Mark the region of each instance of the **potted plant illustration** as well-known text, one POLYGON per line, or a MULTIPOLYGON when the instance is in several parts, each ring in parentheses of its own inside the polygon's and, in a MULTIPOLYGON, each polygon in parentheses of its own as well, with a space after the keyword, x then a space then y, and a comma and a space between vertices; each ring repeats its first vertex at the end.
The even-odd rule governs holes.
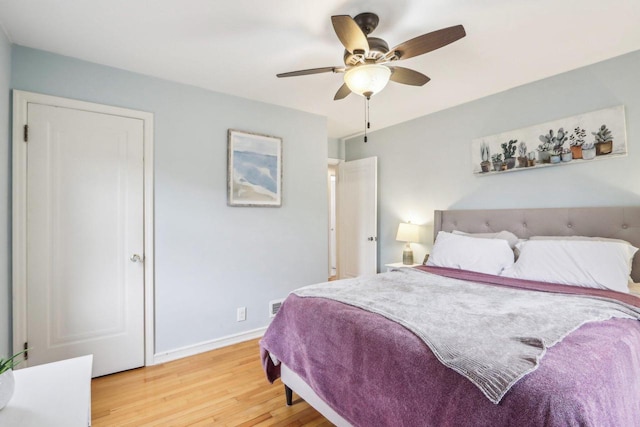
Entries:
POLYGON ((518 167, 527 167, 527 147, 525 142, 523 141, 522 140, 518 146, 518 155, 517 159, 518 163, 518 167))
POLYGON ((549 158, 554 144, 553 145, 554 131, 550 129, 548 135, 540 135, 539 138, 542 143, 536 148, 539 153, 539 157, 540 163, 548 163, 550 162, 549 158))
POLYGON ((527 167, 531 167, 535 166, 536 162, 536 153, 534 152, 529 152, 528 155, 527 163, 527 167))
POLYGON ((561 161, 564 162, 568 162, 572 160, 572 150, 569 148, 563 148, 561 154, 561 161))
POLYGON ((591 132, 595 137, 595 141, 596 155, 604 155, 608 154, 612 152, 612 141, 613 137, 611 132, 604 123, 597 132, 591 132))
POLYGON ((493 154, 491 157, 494 171, 498 171, 502 170, 502 166, 503 162, 502 159, 502 154, 493 154))
POLYGON ((563 128, 561 127, 558 131, 556 136, 552 139, 553 145, 553 150, 554 154, 559 155, 561 156, 564 150, 563 144, 567 141, 568 137, 563 128))
POLYGON ((586 135, 586 130, 577 126, 572 133, 569 138, 570 142, 570 147, 572 154, 573 159, 582 159, 582 146, 585 142, 586 135))
POLYGON ((517 140, 512 140, 502 143, 501 145, 503 152, 504 157, 504 161, 506 165, 506 169, 510 169, 514 168, 516 160, 514 156, 516 151, 516 146, 517 140))
POLYGON ((555 163, 551 160, 551 156, 559 156, 553 159, 556 163, 560 161, 560 157, 564 143, 568 138, 562 126, 557 132, 555 135, 552 129, 549 130, 548 134, 539 136, 540 141, 543 143, 538 148, 541 158, 541 163, 555 163))
POLYGON ((585 160, 590 160, 595 158, 596 156, 596 152, 595 143, 592 142, 590 143, 585 142, 582 146, 582 158, 585 160))
POLYGON ((11 399, 13 395, 15 384, 13 373, 13 368, 18 365, 22 361, 16 362, 16 358, 17 358, 28 350, 24 350, 15 354, 11 358, 5 359, 0 357, 0 410, 2 410, 8 403, 11 399))
POLYGON ((552 148, 550 144, 542 143, 544 144, 540 144, 537 148, 538 154, 538 159, 540 163, 548 163, 550 162, 549 158, 551 153, 550 152, 552 148))
POLYGON ((491 163, 490 163, 489 159, 491 158, 490 153, 489 146, 484 142, 483 141, 480 148, 482 161, 480 164, 482 173, 483 172, 489 172, 491 163))

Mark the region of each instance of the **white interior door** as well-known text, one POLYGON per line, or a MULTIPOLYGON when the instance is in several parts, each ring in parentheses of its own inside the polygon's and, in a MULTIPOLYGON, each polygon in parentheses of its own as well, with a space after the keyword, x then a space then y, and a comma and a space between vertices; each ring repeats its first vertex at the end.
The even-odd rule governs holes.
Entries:
POLYGON ((338 173, 338 249, 338 278, 347 278, 373 274, 377 274, 377 157, 373 157, 354 161, 340 163, 338 173))
POLYGON ((27 331, 30 366, 87 354, 94 354, 93 376, 99 376, 144 365, 144 207, 143 120, 60 107, 28 103, 29 139, 27 145, 27 241, 26 256, 27 278, 27 331))

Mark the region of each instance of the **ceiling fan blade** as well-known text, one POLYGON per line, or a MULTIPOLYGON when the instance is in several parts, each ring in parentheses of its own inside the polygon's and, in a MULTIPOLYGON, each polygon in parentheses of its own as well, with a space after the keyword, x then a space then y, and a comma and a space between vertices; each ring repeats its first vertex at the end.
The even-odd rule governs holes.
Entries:
POLYGON ((334 97, 334 100, 338 100, 343 99, 351 93, 351 91, 345 82, 339 89, 336 93, 334 97))
POLYGON ((308 69, 296 71, 277 74, 277 77, 281 78, 284 77, 289 77, 305 75, 323 73, 328 72, 341 73, 345 71, 345 67, 324 67, 320 68, 308 69))
POLYGON ((421 73, 407 68, 393 66, 395 67, 389 67, 392 71, 390 78, 391 81, 408 85, 417 86, 422 86, 431 80, 429 77, 421 73))
POLYGON ((354 53, 357 51, 361 51, 366 55, 369 51, 369 45, 367 37, 351 16, 345 15, 337 15, 331 17, 332 23, 335 31, 339 39, 344 46, 350 53, 354 53))
POLYGON ((447 45, 458 40, 466 35, 463 25, 458 25, 439 30, 419 36, 413 39, 404 42, 390 50, 390 52, 398 52, 399 59, 406 59, 427 53, 447 45))

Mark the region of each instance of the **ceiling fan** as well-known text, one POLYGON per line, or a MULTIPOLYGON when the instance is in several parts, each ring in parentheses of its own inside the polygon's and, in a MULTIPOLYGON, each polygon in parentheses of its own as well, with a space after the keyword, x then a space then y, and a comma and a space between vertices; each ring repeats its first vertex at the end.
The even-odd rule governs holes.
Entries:
POLYGON ((390 49, 386 41, 380 38, 369 37, 379 23, 379 19, 376 14, 367 12, 359 14, 353 18, 347 15, 337 15, 331 17, 333 27, 339 39, 345 48, 344 59, 345 66, 326 67, 309 69, 277 74, 281 78, 329 72, 338 73, 344 73, 344 83, 334 96, 334 100, 341 100, 353 92, 368 98, 381 91, 386 85, 389 80, 399 83, 416 86, 421 86, 427 83, 431 78, 419 72, 406 68, 393 65, 396 61, 406 59, 427 53, 447 45, 458 40, 467 34, 461 24, 425 34, 404 42, 390 49))

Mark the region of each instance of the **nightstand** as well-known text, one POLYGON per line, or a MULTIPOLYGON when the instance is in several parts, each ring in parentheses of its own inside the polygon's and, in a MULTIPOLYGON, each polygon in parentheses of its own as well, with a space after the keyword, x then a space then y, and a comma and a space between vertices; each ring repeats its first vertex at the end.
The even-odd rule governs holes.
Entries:
POLYGON ((91 424, 91 377, 93 356, 90 355, 19 369, 14 372, 16 386, 14 395, 5 408, 0 411, 0 426, 17 426, 21 427, 49 425, 49 426, 84 427, 91 424))
POLYGON ((423 265, 418 263, 414 264, 406 265, 401 262, 397 262, 399 263, 395 263, 385 264, 386 269, 387 267, 387 272, 389 272, 395 269, 401 268, 404 267, 415 267, 421 265, 423 265))

